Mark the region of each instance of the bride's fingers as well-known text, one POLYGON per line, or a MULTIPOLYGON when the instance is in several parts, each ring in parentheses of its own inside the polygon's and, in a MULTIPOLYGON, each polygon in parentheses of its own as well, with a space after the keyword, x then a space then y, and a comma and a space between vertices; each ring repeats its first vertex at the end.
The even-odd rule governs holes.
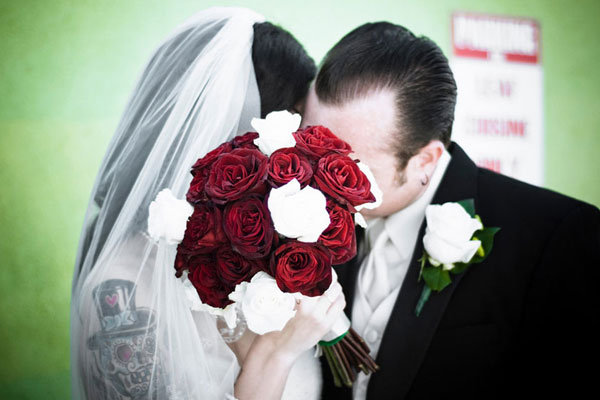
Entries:
POLYGON ((315 316, 320 319, 329 319, 329 315, 334 315, 345 308, 346 303, 345 301, 345 297, 340 290, 338 295, 332 301, 330 296, 323 295, 319 300, 315 308, 315 316))
POLYGON ((322 317, 327 313, 327 311, 340 295, 343 297, 342 292, 342 286, 337 282, 335 282, 320 296, 315 306, 314 310, 317 316, 322 317))

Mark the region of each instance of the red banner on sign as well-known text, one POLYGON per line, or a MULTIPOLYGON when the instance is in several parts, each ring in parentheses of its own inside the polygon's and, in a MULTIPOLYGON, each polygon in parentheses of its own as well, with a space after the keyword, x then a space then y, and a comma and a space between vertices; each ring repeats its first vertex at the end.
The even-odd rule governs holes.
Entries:
POLYGON ((458 57, 489 59, 500 57, 509 62, 531 63, 536 64, 540 62, 540 30, 539 23, 533 19, 483 14, 457 12, 452 15, 452 38, 453 54, 458 57))

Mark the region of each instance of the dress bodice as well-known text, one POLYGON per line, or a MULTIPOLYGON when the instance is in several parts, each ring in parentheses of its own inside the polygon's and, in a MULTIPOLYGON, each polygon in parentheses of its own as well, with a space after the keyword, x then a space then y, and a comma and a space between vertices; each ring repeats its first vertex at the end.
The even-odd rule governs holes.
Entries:
POLYGON ((321 369, 319 358, 315 357, 315 349, 313 348, 305 352, 296 360, 289 373, 282 397, 282 400, 316 400, 320 398, 322 382, 321 369))

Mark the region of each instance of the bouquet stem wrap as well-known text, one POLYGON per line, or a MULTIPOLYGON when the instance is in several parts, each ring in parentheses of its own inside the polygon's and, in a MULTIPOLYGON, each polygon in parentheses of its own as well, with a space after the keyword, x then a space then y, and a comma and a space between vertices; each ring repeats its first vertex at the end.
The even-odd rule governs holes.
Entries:
POLYGON ((351 387, 356 379, 361 370, 367 375, 378 370, 378 366, 369 354, 370 350, 363 339, 352 329, 350 321, 345 314, 336 321, 329 333, 325 335, 319 343, 319 348, 324 355, 332 372, 334 379, 334 385, 338 387, 344 386, 351 387))
POLYGON ((334 324, 331 329, 321 340, 319 344, 323 345, 327 345, 328 342, 331 342, 336 340, 347 333, 350 328, 351 323, 347 316, 344 313, 334 324))

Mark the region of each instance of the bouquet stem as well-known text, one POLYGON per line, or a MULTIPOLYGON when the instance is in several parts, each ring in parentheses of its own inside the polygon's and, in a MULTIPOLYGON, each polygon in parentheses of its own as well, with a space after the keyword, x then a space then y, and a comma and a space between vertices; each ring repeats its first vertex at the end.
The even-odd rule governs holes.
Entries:
POLYGON ((340 376, 338 370, 335 366, 335 363, 331 354, 331 349, 327 346, 322 346, 322 349, 333 376, 334 381, 334 385, 337 387, 341 387, 342 385, 340 376))
POLYGON ((332 373, 334 380, 334 385, 338 387, 345 386, 351 388, 359 373, 361 371, 367 375, 378 370, 379 366, 374 361, 369 354, 370 350, 362 338, 350 327, 348 332, 343 336, 341 340, 336 340, 328 343, 322 342, 320 344, 332 373))

